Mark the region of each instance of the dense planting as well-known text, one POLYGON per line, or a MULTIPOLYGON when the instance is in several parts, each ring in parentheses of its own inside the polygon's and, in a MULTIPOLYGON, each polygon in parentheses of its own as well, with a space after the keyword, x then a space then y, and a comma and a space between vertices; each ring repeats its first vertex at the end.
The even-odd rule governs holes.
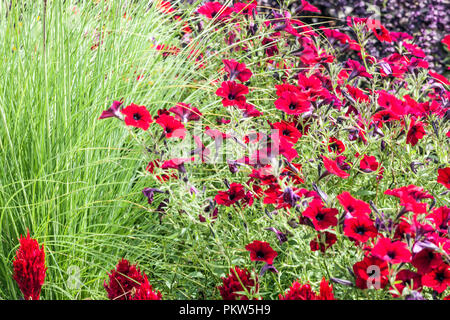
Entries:
MULTIPOLYGON (((155 33, 145 39, 152 51, 145 59, 153 65, 133 65, 123 88, 109 88, 100 112, 89 115, 110 134, 122 133, 127 141, 111 147, 123 148, 138 161, 134 166, 116 161, 114 169, 133 173, 127 182, 133 192, 114 195, 129 202, 128 213, 138 217, 127 236, 152 234, 139 240, 140 249, 151 250, 152 256, 133 252, 131 246, 106 259, 109 267, 84 286, 95 286, 104 292, 102 298, 129 300, 190 299, 292 299, 315 300, 348 299, 448 299, 450 295, 450 207, 450 150, 450 81, 431 67, 420 42, 402 30, 391 29, 378 20, 350 15, 343 19, 344 28, 333 28, 321 21, 305 23, 300 16, 322 12, 311 3, 303 0, 295 12, 273 11, 271 17, 261 13, 256 1, 207 2, 177 7, 166 1, 155 1, 149 9, 137 6, 130 9, 102 7, 105 13, 120 12, 120 20, 133 21, 147 10, 173 27, 169 38, 155 33), (141 92, 164 90, 164 94, 148 96, 141 92)), ((50 280, 44 275, 51 262, 45 263, 44 247, 29 236, 21 239, 13 267, 15 281, 26 299, 47 298, 40 292, 50 280)), ((107 30, 87 39, 92 59, 97 59, 111 50, 107 30)), ((82 15, 89 7, 76 7, 72 15, 82 15)), ((449 49, 448 37, 440 40, 449 49)), ((83 297, 90 291, 77 288, 83 297)))

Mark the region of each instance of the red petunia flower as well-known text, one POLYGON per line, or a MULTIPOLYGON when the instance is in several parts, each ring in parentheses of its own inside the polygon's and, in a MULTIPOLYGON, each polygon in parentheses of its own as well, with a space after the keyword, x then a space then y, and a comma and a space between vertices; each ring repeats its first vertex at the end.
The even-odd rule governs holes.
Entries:
POLYGON ((310 241, 310 247, 311 251, 316 251, 320 250, 323 253, 329 248, 336 243, 337 239, 336 235, 333 233, 326 231, 324 232, 319 232, 316 238, 310 241))
POLYGON ((250 257, 251 261, 262 261, 267 263, 268 264, 273 264, 273 260, 277 257, 278 253, 272 249, 269 243, 262 241, 261 241, 256 240, 251 243, 246 245, 245 248, 248 251, 250 251, 250 257))
POLYGON ((197 12, 202 15, 206 16, 209 19, 216 19, 220 21, 224 21, 230 18, 230 14, 231 15, 233 11, 230 7, 225 6, 218 2, 206 2, 206 3, 199 8, 198 8, 197 12))
POLYGON ((339 202, 345 209, 347 213, 353 217, 368 217, 371 212, 370 205, 365 202, 361 200, 352 197, 350 193, 348 192, 344 192, 337 196, 337 198, 339 202))
POLYGON ((285 91, 281 93, 280 98, 275 101, 275 107, 280 110, 286 112, 284 113, 295 115, 299 115, 304 113, 308 113, 312 111, 312 107, 310 103, 307 99, 307 96, 298 92, 290 91, 285 91))
POLYGON ((376 179, 378 180, 382 179, 384 172, 384 167, 382 167, 380 163, 377 162, 375 157, 374 156, 370 156, 364 155, 362 159, 360 161, 360 169, 364 172, 368 173, 378 171, 378 174, 376 179))
POLYGON ((186 130, 183 124, 172 116, 164 114, 162 114, 156 119, 156 123, 158 123, 164 130, 165 136, 168 138, 174 137, 177 138, 184 139, 186 134, 186 130))
POLYGON ((373 256, 381 259, 387 262, 394 264, 403 263, 407 263, 411 261, 411 253, 407 247, 406 243, 399 241, 393 241, 389 238, 380 238, 372 249, 371 252, 373 256))
POLYGON ((443 185, 448 189, 450 189, 450 167, 445 167, 447 168, 438 169, 438 173, 437 182, 443 185))
POLYGON ((121 113, 125 115, 125 125, 132 126, 140 128, 144 130, 148 130, 149 126, 153 121, 149 112, 145 106, 140 106, 132 103, 125 108, 121 110, 121 113))
POLYGON ((348 78, 348 82, 354 78, 356 77, 360 77, 373 78, 373 76, 367 72, 367 71, 364 66, 363 66, 357 61, 349 59, 346 63, 347 67, 349 68, 351 72, 348 78))
POLYGON ((444 263, 443 262, 440 266, 434 269, 429 273, 422 276, 422 282, 423 286, 431 288, 440 293, 444 292, 450 284, 450 266, 444 263))
POLYGON ((363 289, 373 288, 378 289, 384 288, 388 283, 388 277, 389 271, 387 262, 375 257, 371 257, 365 256, 363 260, 354 264, 353 267, 353 271, 356 278, 355 283, 356 287, 363 289))
POLYGON ((228 73, 230 82, 237 78, 237 79, 242 82, 246 82, 251 78, 252 74, 252 72, 248 69, 244 63, 240 63, 233 59, 228 60, 224 58, 223 62, 225 66, 225 72, 228 73))
POLYGON ((133 296, 136 289, 144 282, 144 278, 141 274, 140 269, 136 267, 136 265, 131 264, 125 259, 121 259, 118 263, 115 269, 111 270, 108 274, 109 278, 109 282, 105 281, 104 286, 108 294, 108 298, 111 300, 131 300, 133 296))
POLYGON ((225 81, 221 83, 221 87, 216 90, 216 95, 222 97, 222 103, 224 107, 231 106, 235 106, 242 107, 246 104, 246 99, 245 94, 249 93, 248 87, 242 84, 239 84, 234 81, 225 81))
POLYGON ((218 287, 220 294, 224 300, 247 300, 248 298, 242 294, 245 290, 250 293, 257 293, 259 289, 258 279, 256 276, 252 277, 251 273, 245 268, 241 269, 237 266, 236 265, 234 269, 230 267, 230 272, 226 277, 222 277, 223 285, 218 287))
POLYGON ((415 146, 421 138, 422 139, 426 134, 426 133, 422 122, 417 121, 413 118, 412 117, 411 121, 407 135, 406 139, 406 143, 415 146))
POLYGON ((170 108, 168 111, 173 113, 175 114, 177 119, 183 123, 190 121, 195 121, 199 120, 202 115, 202 113, 195 107, 193 107, 189 104, 183 103, 179 102, 181 103, 177 103, 175 107, 170 108))
POLYGON ((345 145, 339 140, 333 137, 330 137, 329 142, 327 147, 328 147, 329 152, 333 152, 337 154, 338 155, 344 152, 345 150, 345 145))
POLYGON ((276 129, 279 130, 279 135, 282 136, 288 141, 294 144, 298 141, 298 139, 302 137, 302 135, 298 129, 296 128, 294 123, 292 123, 285 121, 280 121, 282 122, 270 123, 269 123, 272 129, 276 129))
POLYGON ((438 267, 443 261, 441 254, 431 249, 427 248, 423 248, 423 249, 413 255, 411 262, 413 266, 417 268, 418 273, 423 274, 429 273, 434 269, 438 267))
POLYGON ((27 237, 21 236, 19 242, 20 242, 20 246, 16 253, 16 256, 13 262, 13 278, 17 283, 23 295, 25 300, 39 300, 42 286, 44 282, 46 274, 45 257, 44 244, 40 248, 37 240, 31 238, 28 230, 27 237))
POLYGON ((257 14, 257 1, 255 0, 251 0, 248 2, 235 2, 233 7, 233 11, 239 14, 248 16, 252 17, 252 16, 257 14))
POLYGON ((447 206, 443 206, 433 210, 427 217, 427 219, 433 223, 435 228, 440 231, 440 232, 445 233, 449 230, 450 224, 450 210, 447 206))
POLYGON ((338 163, 334 160, 332 160, 324 156, 321 156, 323 160, 324 165, 328 173, 331 174, 337 175, 339 177, 345 179, 349 177, 350 175, 339 167, 338 163))
POLYGON ((230 186, 229 190, 225 191, 219 191, 215 198, 214 198, 217 203, 221 205, 230 206, 234 204, 245 197, 246 194, 244 188, 241 184, 237 183, 232 183, 230 186))
POLYGON ((309 205, 303 213, 303 216, 310 218, 316 230, 320 231, 328 228, 332 226, 336 226, 338 221, 337 218, 338 210, 334 208, 324 208, 321 200, 314 200, 309 203, 309 205))
MULTIPOLYGON (((404 289, 407 287, 410 289, 417 291, 420 291, 422 288, 421 276, 417 273, 406 269, 402 269, 396 274, 396 278, 394 284, 399 293, 402 294, 404 289)), ((392 293, 393 297, 398 297, 398 295, 397 294, 393 294, 392 293)))
POLYGON ((357 242, 366 243, 370 238, 374 238, 379 234, 372 220, 366 217, 359 217, 346 219, 344 223, 344 234, 351 239, 357 242))

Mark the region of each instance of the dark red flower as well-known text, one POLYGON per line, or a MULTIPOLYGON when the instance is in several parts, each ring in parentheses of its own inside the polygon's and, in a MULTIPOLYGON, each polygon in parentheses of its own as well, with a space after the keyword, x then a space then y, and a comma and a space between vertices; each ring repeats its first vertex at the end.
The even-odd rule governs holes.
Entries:
POLYGON ((247 297, 241 293, 236 293, 246 291, 254 294, 258 292, 259 288, 258 279, 256 276, 252 277, 251 273, 245 268, 241 269, 237 266, 236 265, 234 269, 230 267, 230 272, 226 277, 222 277, 223 285, 218 287, 220 294, 224 300, 247 300, 247 297))
POLYGON ((311 251, 316 251, 320 250, 323 253, 329 248, 336 243, 337 239, 336 235, 333 233, 326 231, 324 232, 319 232, 316 238, 310 241, 310 247, 311 251))
POLYGON ((429 273, 422 276, 422 285, 431 288, 440 293, 444 292, 450 284, 450 266, 444 263, 442 264, 429 273))
POLYGON ((246 3, 247 2, 235 2, 233 7, 233 11, 239 14, 248 16, 252 17, 254 15, 253 14, 257 15, 257 1, 255 0, 251 0, 246 3))
POLYGON ((332 160, 324 156, 321 156, 323 160, 324 165, 328 173, 331 174, 337 175, 339 177, 345 179, 349 177, 350 175, 339 167, 338 162, 337 164, 336 160, 332 160))
POLYGON ((350 193, 348 192, 344 192, 337 196, 338 202, 345 208, 346 212, 352 216, 353 217, 368 217, 371 212, 370 205, 365 202, 361 200, 352 197, 350 193))
POLYGON ((364 172, 369 173, 373 172, 378 171, 378 174, 376 179, 378 180, 382 179, 384 172, 384 167, 382 167, 380 163, 377 162, 375 157, 374 156, 370 156, 364 155, 362 159, 360 161, 360 169, 364 172))
POLYGON ((244 63, 240 63, 233 59, 228 60, 224 58, 223 62, 225 66, 225 71, 229 76, 228 80, 232 81, 236 79, 236 77, 239 81, 243 82, 247 82, 251 77, 253 73, 248 69, 244 63))
POLYGON ((215 200, 218 204, 228 206, 230 206, 234 204, 245 197, 245 192, 244 188, 241 184, 237 183, 232 183, 230 186, 229 190, 225 191, 219 191, 217 195, 215 196, 215 200))
POLYGON ((239 84, 234 81, 225 81, 221 83, 221 87, 216 90, 216 95, 222 97, 222 103, 224 107, 231 106, 235 106, 242 107, 246 104, 246 99, 245 94, 249 93, 248 87, 242 84, 239 84))
POLYGON ((118 263, 115 269, 111 270, 108 274, 109 278, 109 282, 105 281, 104 286, 108 294, 108 298, 111 300, 131 300, 134 295, 136 289, 144 282, 144 278, 141 274, 140 270, 135 265, 131 264, 125 259, 121 259, 118 263))
POLYGON ((411 261, 411 253, 407 247, 406 243, 399 241, 393 241, 389 238, 380 238, 372 249, 371 252, 373 256, 393 264, 406 263, 411 261))
POLYGON ((133 126, 146 130, 149 128, 149 124, 153 122, 153 121, 149 112, 145 106, 140 106, 132 103, 125 108, 121 110, 121 113, 125 115, 125 124, 129 126, 133 126))
MULTIPOLYGON (((418 273, 405 269, 401 269, 396 275, 395 283, 395 287, 398 291, 401 295, 402 294, 405 287, 409 287, 409 289, 417 291, 420 291, 422 288, 421 277, 418 273)), ((398 295, 397 294, 393 294, 392 293, 393 297, 398 297, 398 295)))
POLYGON ((175 158, 168 160, 164 161, 164 162, 161 166, 162 169, 176 169, 181 172, 183 173, 187 172, 185 170, 184 163, 193 161, 196 159, 193 157, 189 158, 175 158))
POLYGON ((412 265, 417 268, 418 273, 425 274, 430 272, 437 267, 443 262, 441 254, 429 248, 424 248, 413 255, 412 260, 412 265))
POLYGON ((448 189, 450 189, 450 167, 445 167, 447 168, 438 169, 438 173, 437 182, 443 185, 448 189))
POLYGON ((239 106, 238 108, 243 111, 243 117, 245 118, 254 117, 258 117, 263 115, 263 113, 258 110, 254 105, 247 103, 246 102, 243 106, 239 106))
POLYGON ((273 264, 273 260, 277 257, 278 253, 272 249, 269 243, 262 241, 256 240, 251 243, 245 246, 245 250, 250 251, 250 257, 251 261, 262 261, 267 263, 268 264, 273 264))
POLYGON ((271 128, 279 130, 279 135, 282 136, 288 141, 294 144, 298 141, 298 139, 302 137, 302 135, 298 129, 296 128, 294 123, 292 123, 285 121, 280 121, 282 122, 270 123, 271 128))
POLYGON ((316 298, 319 300, 336 300, 334 296, 333 290, 333 286, 330 284, 329 284, 327 280, 323 277, 321 282, 320 285, 320 289, 319 296, 316 298))
POLYGON ((20 242, 20 246, 16 253, 13 263, 13 278, 17 283, 23 295, 25 300, 39 300, 42 286, 44 282, 46 274, 45 257, 44 244, 40 248, 37 240, 31 238, 28 230, 27 237, 21 236, 19 242, 20 242))
POLYGON ((312 111, 312 107, 310 103, 307 99, 307 96, 298 92, 290 91, 285 91, 281 93, 280 98, 275 101, 275 107, 280 110, 288 114, 297 115, 310 112, 312 111))
POLYGON ((158 123, 164 130, 165 136, 168 138, 174 137, 177 138, 184 139, 186 134, 186 130, 183 124, 172 116, 166 115, 167 114, 162 114, 156 119, 156 123, 158 123))
POLYGON ((348 82, 354 78, 357 77, 362 77, 373 78, 373 76, 367 72, 367 71, 364 66, 363 66, 357 61, 349 59, 346 63, 347 67, 349 68, 351 72, 348 78, 348 82))
POLYGON ((224 21, 230 18, 230 14, 231 15, 233 11, 230 7, 225 6, 218 2, 207 2, 201 6, 197 11, 200 14, 205 16, 209 19, 216 19, 220 21, 224 21))
POLYGON ((346 219, 344 223, 344 234, 354 241, 365 243, 371 238, 375 238, 378 234, 378 232, 372 220, 366 217, 361 216, 354 218, 346 219))
POLYGON ((118 101, 113 101, 111 107, 104 111, 102 113, 99 119, 103 119, 113 117, 115 117, 122 120, 122 116, 120 112, 121 111, 120 108, 123 103, 124 102, 118 101))
POLYGON ((418 143, 419 140, 423 138, 426 133, 422 122, 418 122, 413 118, 412 117, 411 121, 407 135, 406 139, 406 143, 411 145, 414 146, 418 143))
POLYGON ((333 152, 339 155, 345 151, 345 145, 339 140, 333 137, 330 137, 328 145, 328 148, 329 152, 333 152))
POLYGON ((312 290, 310 285, 308 284, 302 284, 297 280, 293 282, 291 286, 287 291, 284 296, 281 294, 279 294, 279 299, 282 300, 317 300, 317 296, 316 295, 312 290))
POLYGON ((175 107, 170 108, 168 111, 174 113, 179 121, 183 122, 184 123, 190 121, 195 121, 199 120, 202 115, 202 113, 195 107, 193 107, 189 104, 183 103, 179 102, 181 103, 177 103, 175 107))
POLYGON ((365 256, 363 260, 354 264, 353 269, 356 278, 355 283, 357 288, 364 289, 372 288, 379 289, 384 288, 388 283, 388 273, 389 275, 388 265, 386 262, 378 258, 365 256))
POLYGON ((447 206, 443 206, 433 210, 427 217, 428 220, 432 221, 436 229, 445 234, 446 233, 448 232, 450 224, 450 210, 447 206))
POLYGON ((336 226, 338 221, 337 218, 338 210, 334 208, 324 208, 321 200, 314 200, 309 203, 308 208, 303 212, 303 216, 310 218, 316 230, 320 231, 328 228, 332 226, 336 226))
POLYGON ((162 295, 158 290, 157 292, 153 291, 153 287, 152 286, 149 282, 146 274, 144 272, 144 279, 140 286, 136 289, 134 296, 132 296, 130 300, 160 300, 162 299, 162 295))

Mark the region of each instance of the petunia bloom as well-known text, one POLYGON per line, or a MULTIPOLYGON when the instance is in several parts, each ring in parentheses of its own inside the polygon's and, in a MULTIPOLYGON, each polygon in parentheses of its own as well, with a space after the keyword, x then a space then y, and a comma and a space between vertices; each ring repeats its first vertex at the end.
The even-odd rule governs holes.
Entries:
POLYGON ((371 252, 373 256, 393 264, 406 263, 411 261, 411 253, 407 247, 406 243, 399 241, 393 241, 389 238, 380 238, 372 249, 371 252))
POLYGON ((415 146, 421 138, 422 139, 426 134, 426 133, 422 122, 418 121, 417 121, 413 118, 411 121, 408 132, 407 131, 406 143, 415 146))
POLYGON ((273 264, 273 260, 277 257, 278 253, 272 249, 269 243, 262 241, 261 241, 256 240, 251 243, 245 246, 245 250, 250 251, 250 257, 251 261, 262 261, 267 263, 268 264, 273 264))
POLYGON ((321 200, 314 200, 310 202, 310 203, 307 209, 303 212, 303 216, 310 218, 316 230, 320 231, 328 228, 332 226, 336 226, 338 221, 336 217, 338 213, 337 209, 333 208, 324 208, 321 200))
POLYGON ((242 82, 246 82, 251 78, 252 74, 252 72, 248 69, 244 63, 240 63, 233 59, 227 60, 229 59, 224 59, 223 62, 225 66, 225 71, 228 75, 230 81, 237 79, 242 82))
POLYGON ((226 81, 222 82, 221 87, 216 90, 216 95, 223 98, 222 103, 224 107, 231 106, 235 106, 242 107, 246 104, 246 99, 245 94, 249 93, 248 87, 242 84, 239 84, 234 81, 226 81))
POLYGON ((168 111, 175 114, 177 119, 183 123, 190 121, 195 121, 199 120, 202 115, 202 114, 197 108, 185 103, 180 102, 180 103, 175 104, 177 105, 173 107, 168 110, 168 111))
POLYGON ((184 126, 181 122, 177 120, 173 117, 165 114, 161 114, 156 120, 156 124, 157 122, 164 130, 165 135, 168 139, 173 137, 177 138, 184 139, 186 134, 186 130, 184 126))
POLYGON ((125 123, 126 125, 140 128, 144 130, 148 130, 149 124, 153 122, 152 118, 149 112, 145 106, 140 106, 132 103, 125 108, 121 110, 121 113, 125 115, 125 123))
POLYGON ((232 183, 230 186, 229 190, 225 191, 219 191, 217 195, 215 196, 215 200, 218 204, 228 206, 230 206, 234 204, 245 197, 245 192, 244 188, 241 184, 237 183, 232 183))
POLYGON ((123 120, 123 117, 120 112, 121 111, 120 109, 123 103, 124 102, 118 101, 113 101, 111 107, 104 111, 102 113, 99 119, 103 119, 113 117, 123 120))
POLYGON ((450 189, 450 167, 448 167, 444 168, 438 169, 438 173, 437 182, 441 184, 447 188, 448 189, 450 189))

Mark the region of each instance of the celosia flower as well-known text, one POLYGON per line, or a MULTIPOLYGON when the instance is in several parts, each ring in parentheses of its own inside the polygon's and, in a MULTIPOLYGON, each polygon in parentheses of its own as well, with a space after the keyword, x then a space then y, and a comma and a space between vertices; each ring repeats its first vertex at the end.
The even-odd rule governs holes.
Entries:
POLYGON ((39 300, 42 286, 44 282, 46 274, 45 257, 44 244, 40 248, 37 240, 31 238, 28 230, 27 237, 20 237, 20 246, 16 253, 16 256, 13 262, 13 278, 17 283, 23 295, 25 300, 39 300))
POLYGON ((111 300, 131 300, 134 295, 135 290, 140 287, 143 282, 144 282, 144 278, 141 274, 140 270, 135 265, 131 264, 126 259, 121 259, 118 263, 115 269, 111 270, 108 274, 109 278, 109 282, 105 281, 104 286, 108 294, 108 298, 111 300))
POLYGON ((317 298, 316 294, 312 291, 311 287, 308 283, 306 284, 302 284, 297 280, 293 282, 291 286, 284 295, 280 294, 279 297, 280 300, 316 300, 317 298))
POLYGON ((125 108, 121 110, 121 113, 125 115, 125 124, 129 126, 133 126, 146 130, 149 128, 149 124, 153 122, 153 121, 149 112, 145 106, 140 106, 132 103, 125 108))
POLYGON ((258 292, 259 286, 257 277, 252 277, 251 273, 245 268, 241 269, 237 266, 236 265, 234 269, 230 267, 230 272, 226 277, 222 277, 223 285, 218 287, 223 300, 248 300, 247 296, 241 293, 246 291, 254 294, 258 292))
POLYGON ((137 288, 134 295, 131 299, 132 300, 160 300, 162 299, 162 295, 159 291, 155 292, 153 290, 152 286, 149 282, 146 274, 144 272, 144 280, 142 284, 137 288))
POLYGON ((250 251, 250 257, 251 261, 263 261, 267 263, 268 264, 273 264, 273 260, 277 257, 278 253, 272 249, 269 243, 262 241, 256 240, 251 243, 245 246, 245 250, 250 251))

